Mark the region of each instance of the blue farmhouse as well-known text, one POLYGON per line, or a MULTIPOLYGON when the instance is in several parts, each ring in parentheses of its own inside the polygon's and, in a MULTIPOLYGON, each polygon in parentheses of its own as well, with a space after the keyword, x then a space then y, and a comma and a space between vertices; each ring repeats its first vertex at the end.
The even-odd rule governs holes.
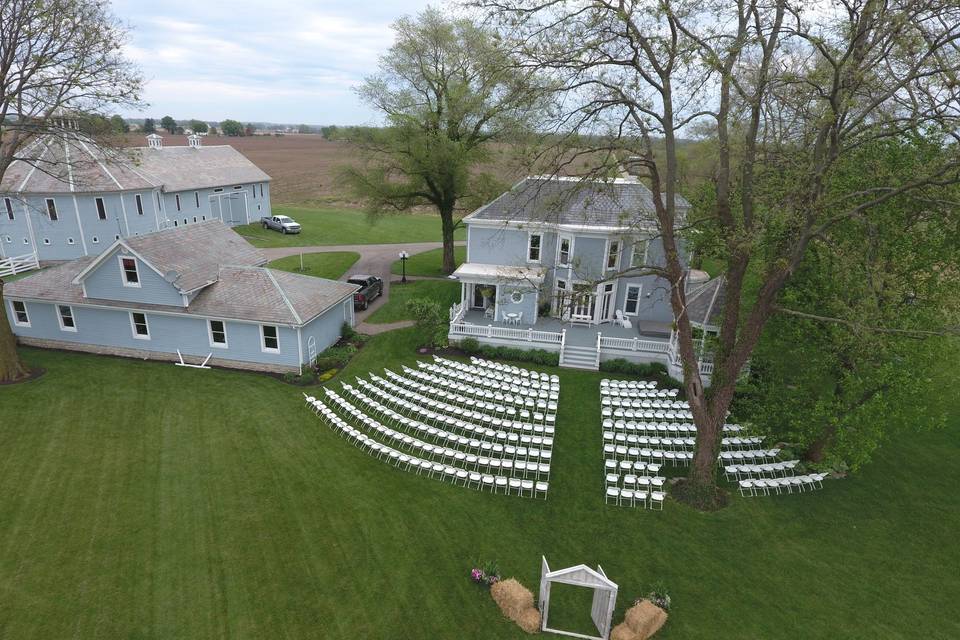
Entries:
POLYGON ((352 298, 356 285, 264 268, 265 256, 217 219, 114 241, 101 254, 68 261, 6 285, 4 293, 10 325, 22 344, 150 359, 177 360, 181 357, 194 364, 210 356, 210 365, 281 372, 298 370, 339 338, 343 323, 354 324, 352 298))

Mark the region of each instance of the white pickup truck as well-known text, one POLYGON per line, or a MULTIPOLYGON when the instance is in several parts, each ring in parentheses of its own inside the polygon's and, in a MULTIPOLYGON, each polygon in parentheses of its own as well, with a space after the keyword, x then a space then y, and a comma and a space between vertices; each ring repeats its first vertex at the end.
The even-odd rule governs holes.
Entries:
POLYGON ((280 215, 278 216, 266 216, 261 218, 261 222, 264 229, 271 229, 279 231, 283 234, 298 234, 301 230, 301 226, 294 220, 287 216, 280 215))

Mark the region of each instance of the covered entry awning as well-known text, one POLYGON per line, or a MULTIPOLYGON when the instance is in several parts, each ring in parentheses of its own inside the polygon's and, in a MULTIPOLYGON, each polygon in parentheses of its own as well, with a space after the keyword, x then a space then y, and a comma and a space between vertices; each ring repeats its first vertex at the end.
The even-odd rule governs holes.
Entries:
POLYGON ((527 283, 533 286, 538 286, 543 283, 546 270, 542 267, 526 267, 473 263, 465 263, 456 269, 453 276, 463 282, 494 285, 498 284, 521 283, 527 283))

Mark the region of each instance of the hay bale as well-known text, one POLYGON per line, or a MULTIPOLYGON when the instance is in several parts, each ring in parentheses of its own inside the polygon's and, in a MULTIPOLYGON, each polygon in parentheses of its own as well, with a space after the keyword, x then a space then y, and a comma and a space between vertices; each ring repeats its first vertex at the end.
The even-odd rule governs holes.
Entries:
POLYGON ((525 631, 529 633, 534 633, 540 630, 540 612, 535 608, 533 594, 515 579, 511 578, 499 581, 490 587, 492 597, 506 617, 512 620, 525 631))
POLYGON ((625 622, 617 625, 611 630, 610 640, 637 640, 634 632, 625 622))
POLYGON ((653 636, 665 623, 667 619, 667 613, 662 609, 647 600, 643 600, 627 610, 625 617, 625 623, 634 633, 635 640, 645 640, 653 636))

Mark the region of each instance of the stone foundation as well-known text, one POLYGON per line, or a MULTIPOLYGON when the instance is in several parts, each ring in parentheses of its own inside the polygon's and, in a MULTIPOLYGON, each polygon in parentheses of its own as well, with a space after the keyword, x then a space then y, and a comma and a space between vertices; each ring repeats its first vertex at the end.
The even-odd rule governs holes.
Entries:
MULTIPOLYGON (((18 342, 22 345, 42 348, 64 350, 148 360, 172 362, 179 362, 179 358, 176 353, 172 354, 147 350, 79 343, 46 339, 33 338, 18 336, 18 342)), ((299 372, 299 367, 290 365, 259 363, 212 357, 206 364, 210 366, 250 371, 255 371, 276 373, 299 372)), ((189 364, 200 364, 205 357, 189 356, 184 355, 184 361, 189 364)))

